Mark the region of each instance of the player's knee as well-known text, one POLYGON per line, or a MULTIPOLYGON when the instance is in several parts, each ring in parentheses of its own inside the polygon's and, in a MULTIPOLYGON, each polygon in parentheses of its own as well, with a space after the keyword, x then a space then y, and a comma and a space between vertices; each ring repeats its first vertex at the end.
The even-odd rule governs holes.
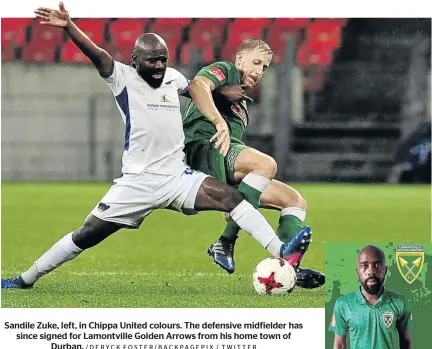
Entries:
POLYGON ((88 242, 92 240, 95 235, 97 235, 97 229, 96 225, 91 222, 93 221, 86 221, 80 228, 75 231, 74 232, 72 236, 72 241, 79 247, 83 249, 88 248, 89 244, 88 242))
POLYGON ((266 157, 262 157, 257 165, 255 172, 267 178, 271 179, 275 178, 277 171, 277 164, 275 160, 271 157, 269 156, 264 156, 266 157))
POLYGON ((277 171, 277 164, 275 160, 271 157, 268 157, 266 160, 266 166, 269 172, 269 178, 273 179, 276 175, 277 171))
POLYGON ((307 202, 301 195, 301 194, 296 191, 295 190, 294 195, 290 195, 289 199, 284 202, 283 207, 295 207, 300 208, 306 210, 307 208, 307 202))
MULTIPOLYGON (((281 209, 287 207, 295 207, 300 208, 306 210, 307 208, 307 202, 298 191, 293 188, 289 187, 281 187, 279 191, 280 195, 277 196, 278 200, 274 204, 280 207, 281 209), (284 190, 287 189, 287 191, 284 190)), ((268 197, 265 199, 268 200, 268 197)))
POLYGON ((84 225, 78 229, 73 232, 72 236, 72 240, 75 245, 82 249, 88 248, 87 247, 87 240, 89 240, 89 235, 91 235, 91 233, 89 229, 84 225))
POLYGON ((306 210, 307 208, 307 201, 300 195, 298 207, 302 208, 306 210))
POLYGON ((103 240, 113 232, 119 228, 114 228, 115 225, 116 224, 102 221, 91 215, 84 223, 81 227, 74 232, 72 236, 72 240, 78 247, 82 249, 86 249, 95 246, 103 240))
POLYGON ((301 208, 306 210, 307 208, 307 201, 302 197, 300 193, 297 192, 296 199, 295 197, 295 202, 293 206, 301 208))

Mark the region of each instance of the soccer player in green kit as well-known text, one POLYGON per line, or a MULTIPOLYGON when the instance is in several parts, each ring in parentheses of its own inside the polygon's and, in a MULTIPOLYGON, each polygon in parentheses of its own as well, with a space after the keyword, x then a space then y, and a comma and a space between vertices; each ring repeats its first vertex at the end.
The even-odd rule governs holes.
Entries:
MULTIPOLYGON (((274 179, 277 169, 276 162, 269 156, 246 145, 241 141, 248 123, 245 89, 258 83, 271 62, 273 53, 270 48, 264 41, 257 39, 246 39, 237 49, 235 62, 217 62, 201 69, 191 83, 189 89, 192 99, 188 104, 184 115, 185 149, 187 164, 224 182, 238 187, 244 198, 257 208, 261 206, 281 210, 277 234, 282 241, 296 243, 294 239, 303 239, 303 247, 293 254, 289 262, 297 271, 297 285, 307 288, 320 287, 325 281, 325 276, 317 271, 299 268, 300 263, 311 241, 311 227, 303 225, 306 215, 306 202, 295 189, 274 179), (236 87, 239 98, 237 102, 221 93, 223 87, 236 87)), ((229 219, 225 230, 219 239, 209 247, 208 253, 218 265, 230 273, 234 272, 235 265, 233 256, 235 242, 240 229, 236 223, 229 219)))
POLYGON ((361 285, 356 291, 343 296, 336 300, 334 311, 329 330, 335 333, 333 349, 346 349, 346 337, 349 333, 350 349, 413 349, 411 334, 411 325, 412 316, 407 303, 404 297, 393 292, 386 290, 383 285, 387 271, 384 252, 377 247, 369 245, 363 248, 358 255, 357 266, 357 274, 361 285))

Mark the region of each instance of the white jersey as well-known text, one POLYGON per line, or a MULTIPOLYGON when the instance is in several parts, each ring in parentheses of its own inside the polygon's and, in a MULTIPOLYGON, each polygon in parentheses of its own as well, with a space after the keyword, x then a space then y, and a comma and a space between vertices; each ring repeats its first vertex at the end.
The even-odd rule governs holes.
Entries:
POLYGON ((184 167, 184 135, 182 117, 180 110, 179 94, 184 93, 188 87, 189 81, 178 71, 172 68, 167 68, 162 85, 155 89, 149 86, 138 74, 135 67, 123 64, 114 60, 114 69, 112 75, 104 79, 111 89, 115 97, 117 106, 125 124, 125 146, 122 161, 122 172, 135 174, 144 172, 162 174, 170 174, 184 167))

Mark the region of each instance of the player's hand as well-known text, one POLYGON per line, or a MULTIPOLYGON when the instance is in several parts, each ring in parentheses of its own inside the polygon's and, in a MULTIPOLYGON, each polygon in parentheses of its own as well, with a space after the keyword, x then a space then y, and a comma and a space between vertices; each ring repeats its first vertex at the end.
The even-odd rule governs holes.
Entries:
POLYGON ((241 100, 246 100, 253 103, 253 99, 252 99, 246 95, 246 93, 247 89, 251 87, 248 85, 235 85, 233 86, 226 86, 222 87, 219 89, 220 93, 226 97, 226 98, 232 102, 237 102, 241 100))
POLYGON ((230 144, 230 139, 228 126, 224 119, 220 119, 222 120, 216 121, 215 126, 217 130, 217 133, 210 139, 210 143, 216 141, 215 146, 216 149, 220 149, 220 153, 224 156, 226 156, 228 152, 230 144))
POLYGON ((59 10, 51 9, 50 8, 40 7, 34 11, 36 18, 43 19, 39 24, 47 25, 55 27, 63 28, 67 27, 70 20, 69 14, 65 8, 63 3, 61 0, 59 3, 59 10))

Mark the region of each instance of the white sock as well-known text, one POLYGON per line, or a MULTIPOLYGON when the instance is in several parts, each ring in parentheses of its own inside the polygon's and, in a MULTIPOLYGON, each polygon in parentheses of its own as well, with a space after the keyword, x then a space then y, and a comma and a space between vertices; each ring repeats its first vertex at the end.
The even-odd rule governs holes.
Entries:
POLYGON ((263 247, 269 250, 271 254, 279 257, 280 246, 284 243, 279 239, 270 225, 260 212, 253 207, 248 201, 244 200, 230 212, 231 218, 238 224, 240 228, 252 235, 263 247), (274 252, 277 248, 278 245, 279 249, 276 254, 274 252), (271 245, 271 251, 267 248, 271 245))
POLYGON ((283 243, 277 236, 268 244, 269 245, 265 248, 275 257, 280 257, 280 253, 281 247, 283 243))
POLYGON ((242 182, 262 193, 267 187, 270 183, 272 181, 268 178, 258 174, 252 173, 248 173, 242 180, 242 182))
POLYGON ((60 266, 67 261, 71 260, 78 256, 83 250, 76 246, 72 239, 72 232, 63 237, 56 243, 38 259, 33 264, 28 270, 21 274, 23 281, 27 284, 34 284, 39 278, 60 266))
POLYGON ((288 207, 281 210, 280 216, 291 215, 296 217, 301 220, 302 224, 305 220, 306 216, 306 210, 302 208, 294 207, 288 207))

